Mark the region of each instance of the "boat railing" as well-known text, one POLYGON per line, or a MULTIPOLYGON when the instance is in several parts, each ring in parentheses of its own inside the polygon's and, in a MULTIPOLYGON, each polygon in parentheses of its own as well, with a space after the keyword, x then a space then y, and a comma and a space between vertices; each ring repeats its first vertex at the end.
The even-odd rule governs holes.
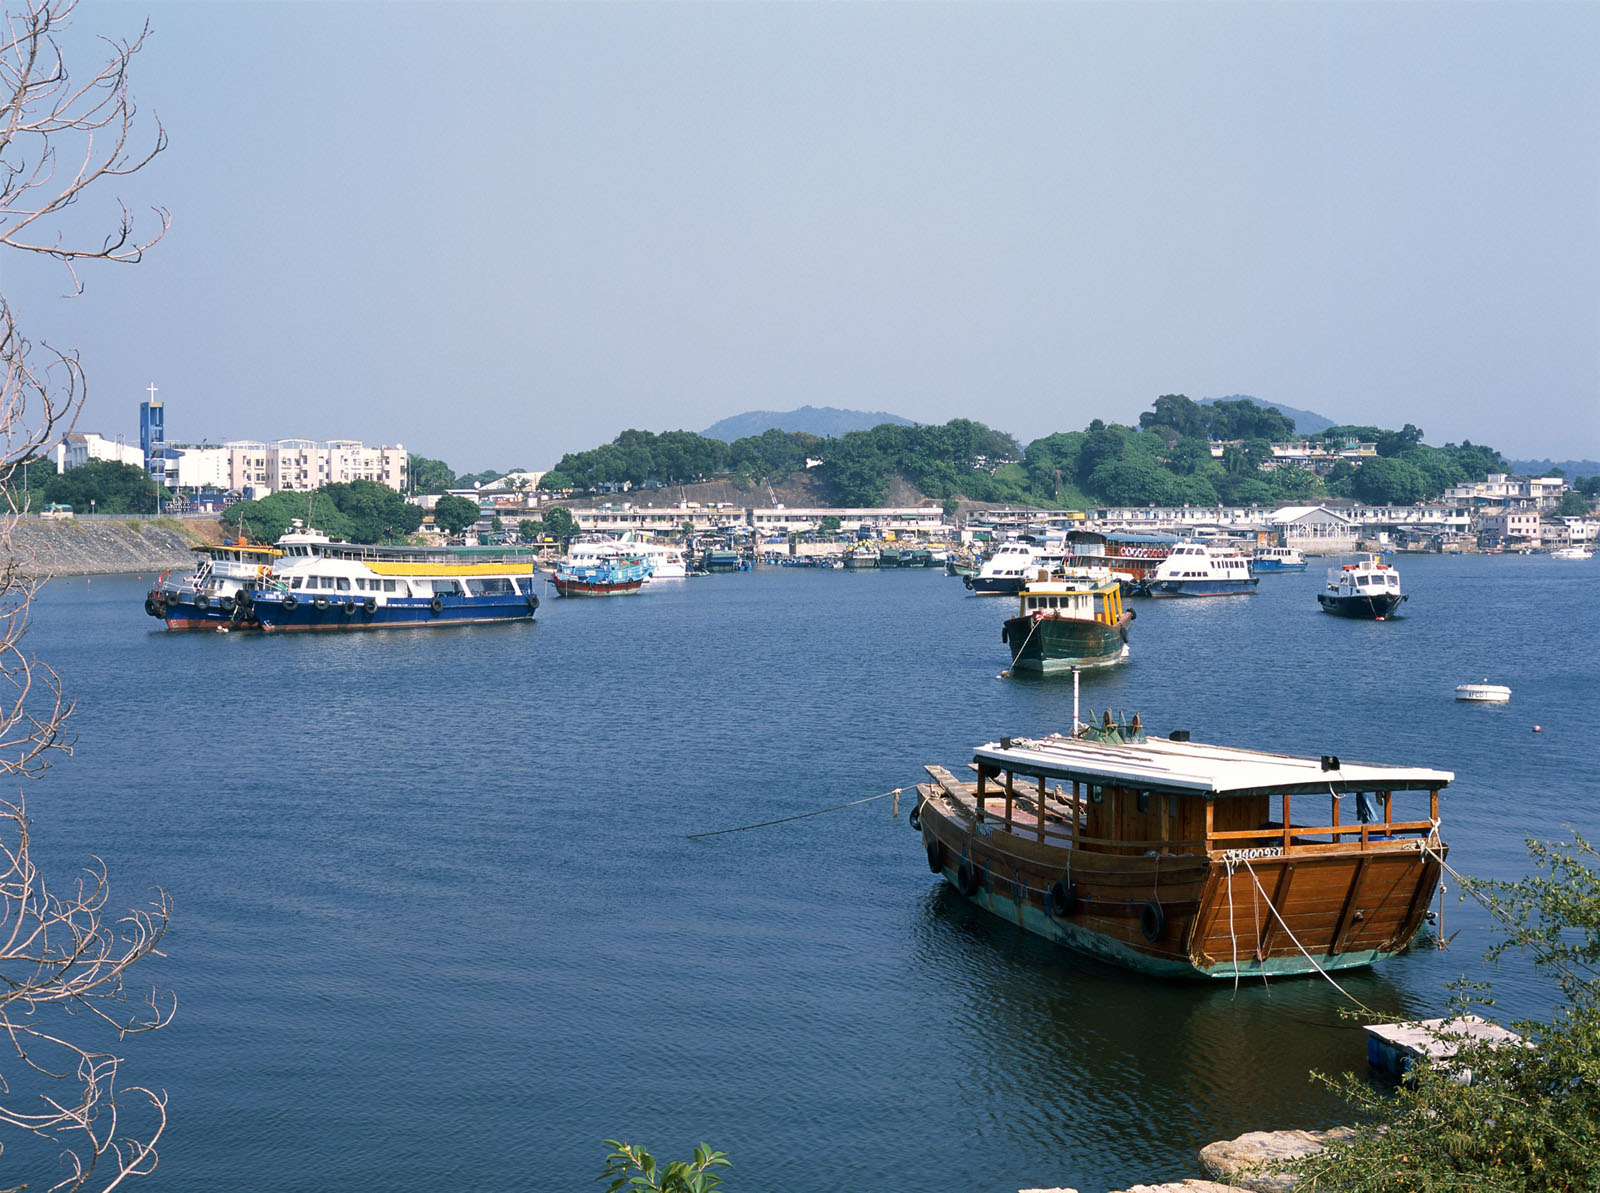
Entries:
POLYGON ((1361 845, 1402 838, 1427 837, 1436 832, 1438 826, 1431 820, 1415 821, 1373 822, 1324 826, 1286 825, 1275 824, 1252 830, 1213 831, 1210 838, 1214 848, 1248 848, 1258 846, 1275 846, 1286 850, 1299 846, 1313 846, 1343 843, 1343 838, 1358 838, 1361 845))

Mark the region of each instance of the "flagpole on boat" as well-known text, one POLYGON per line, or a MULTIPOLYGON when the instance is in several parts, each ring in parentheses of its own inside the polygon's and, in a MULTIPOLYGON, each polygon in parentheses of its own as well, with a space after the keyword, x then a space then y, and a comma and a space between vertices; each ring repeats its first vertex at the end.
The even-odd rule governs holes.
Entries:
POLYGON ((1075 665, 1072 669, 1073 685, 1073 718, 1071 736, 1076 738, 1079 731, 1079 703, 1080 681, 1080 670, 1075 665))

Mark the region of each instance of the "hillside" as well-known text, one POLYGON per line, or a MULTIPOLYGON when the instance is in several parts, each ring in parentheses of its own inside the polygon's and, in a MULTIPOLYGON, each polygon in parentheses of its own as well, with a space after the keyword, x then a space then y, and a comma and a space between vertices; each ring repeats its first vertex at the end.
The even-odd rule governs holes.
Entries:
POLYGON ((722 419, 701 433, 705 436, 730 443, 739 439, 759 435, 770 429, 792 432, 802 432, 822 437, 838 437, 849 431, 863 430, 884 424, 913 426, 918 424, 904 417, 884 412, 866 412, 808 405, 789 412, 752 411, 722 419))
POLYGON ((1570 480, 1585 477, 1600 476, 1600 462, 1593 460, 1567 460, 1555 461, 1547 458, 1540 460, 1508 460, 1508 465, 1515 474, 1529 476, 1549 476, 1557 469, 1570 480))
POLYGON ((1218 398, 1209 398, 1201 399, 1198 404, 1209 406, 1221 401, 1231 401, 1246 400, 1264 409, 1274 407, 1282 414, 1294 420, 1296 434, 1311 436, 1333 426, 1340 425, 1333 420, 1316 413, 1291 407, 1277 402, 1266 402, 1248 395, 1236 394, 1218 398))

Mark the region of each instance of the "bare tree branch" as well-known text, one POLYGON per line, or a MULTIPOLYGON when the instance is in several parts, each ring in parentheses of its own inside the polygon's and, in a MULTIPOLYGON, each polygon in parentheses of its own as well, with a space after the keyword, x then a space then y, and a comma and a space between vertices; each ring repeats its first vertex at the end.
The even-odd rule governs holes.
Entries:
MULTIPOLYGON (((121 1042, 170 1023, 176 1000, 131 989, 131 969, 159 952, 172 912, 166 892, 119 916, 112 911, 107 867, 95 857, 63 891, 52 890, 35 865, 25 800, 19 793, 14 802, 0 801, 0 1152, 6 1128, 56 1145, 60 1171, 51 1190, 78 1191, 93 1180, 104 1190, 153 1171, 166 1121, 166 1095, 141 1086, 121 1086, 121 1042)), ((167 146, 159 120, 144 149, 130 149, 138 113, 128 89, 128 66, 149 35, 148 25, 131 41, 99 40, 108 57, 85 81, 75 81, 57 40, 77 0, 20 0, 20 10, 0 16, 0 247, 50 257, 63 265, 76 293, 83 289, 77 270, 82 261, 137 262, 170 226, 167 211, 156 209, 158 228, 152 236, 138 237, 127 205, 117 199, 110 234, 84 234, 84 221, 64 222, 69 208, 110 179, 137 173, 167 146)), ((74 707, 56 672, 24 649, 29 610, 45 577, 30 574, 19 562, 12 540, 19 516, 9 483, 15 470, 71 427, 85 395, 85 376, 76 353, 33 344, 20 331, 10 299, 0 294, 0 485, 7 497, 0 505, 0 784, 13 779, 20 787, 45 775, 53 759, 73 751, 65 724, 74 707)))

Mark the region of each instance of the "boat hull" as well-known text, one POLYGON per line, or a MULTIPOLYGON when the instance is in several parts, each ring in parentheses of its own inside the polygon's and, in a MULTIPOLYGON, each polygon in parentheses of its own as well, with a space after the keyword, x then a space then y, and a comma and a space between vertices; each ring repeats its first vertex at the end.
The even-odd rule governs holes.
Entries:
POLYGON ((1254 576, 1244 579, 1188 579, 1154 580, 1148 586, 1150 597, 1199 597, 1253 595, 1257 590, 1257 580, 1254 576))
POLYGON ((396 598, 381 602, 298 600, 289 605, 278 594, 258 594, 254 607, 262 629, 267 632, 349 632, 367 630, 425 628, 534 620, 538 602, 537 596, 476 597, 396 598))
POLYGON ((1002 627, 1002 640, 1008 644, 1012 655, 1012 669, 1047 674, 1068 672, 1072 670, 1114 665, 1125 660, 1129 654, 1125 628, 1108 626, 1101 622, 1076 618, 1040 617, 1025 615, 1008 619, 1002 627))
POLYGON ((1418 935, 1442 869, 1443 843, 1423 852, 1414 841, 1393 841, 1379 853, 1335 846, 1313 855, 1226 858, 1225 854, 1109 854, 1061 848, 1004 830, 992 820, 977 825, 957 817, 923 784, 917 813, 930 868, 974 904, 1044 939, 1151 976, 1202 979, 1304 975, 1367 966, 1406 950, 1418 935))
POLYGON ((991 596, 1001 595, 1010 596, 1018 596, 1029 579, 1023 576, 987 577, 975 574, 963 578, 965 586, 976 595, 991 596))
POLYGON ((260 630, 260 623, 248 611, 249 605, 241 606, 234 597, 224 601, 213 601, 208 597, 204 608, 197 603, 194 595, 169 590, 155 589, 148 594, 145 603, 145 613, 162 621, 166 629, 173 632, 212 631, 223 629, 237 629, 260 630))
POLYGON ((1404 594, 1386 592, 1373 594, 1353 595, 1342 595, 1331 593, 1318 593, 1318 600, 1323 611, 1338 616, 1355 619, 1382 620, 1394 616, 1397 609, 1407 598, 1404 594))
POLYGON ((645 580, 640 578, 613 580, 570 578, 556 574, 550 580, 560 597, 605 597, 630 595, 641 591, 645 580))
POLYGON ((1252 571, 1262 574, 1296 572, 1303 572, 1307 570, 1307 564, 1303 561, 1297 564, 1288 564, 1274 560, 1254 560, 1252 564, 1252 571))

